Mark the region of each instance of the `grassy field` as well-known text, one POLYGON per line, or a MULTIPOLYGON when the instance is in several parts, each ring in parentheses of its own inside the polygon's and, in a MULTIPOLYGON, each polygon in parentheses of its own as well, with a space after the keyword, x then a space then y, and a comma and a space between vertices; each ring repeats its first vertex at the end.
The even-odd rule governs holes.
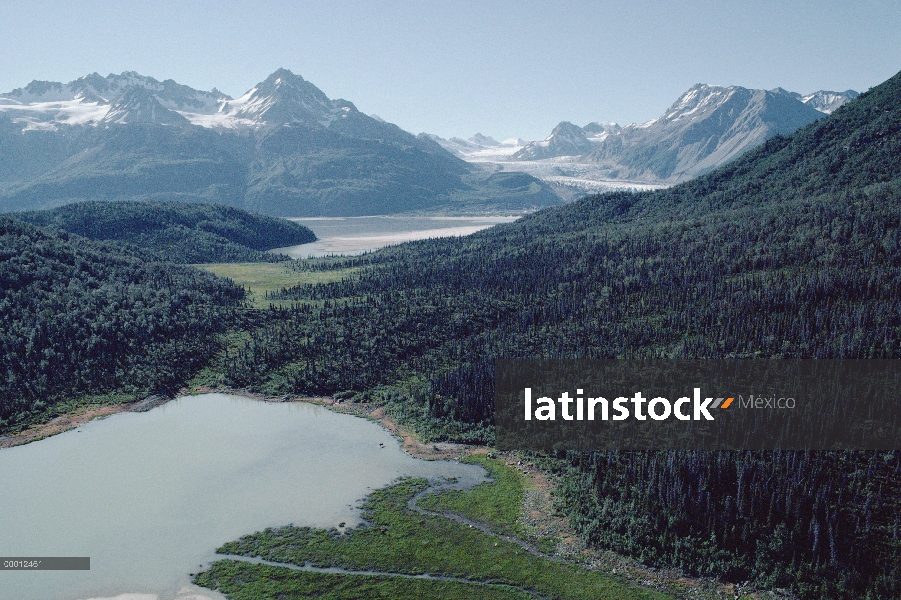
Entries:
MULTIPOLYGON (((230 599, 299 597, 348 598, 434 598, 481 597, 514 598, 536 593, 550 599, 597 599, 666 598, 663 594, 630 585, 616 578, 531 554, 517 545, 441 516, 425 515, 410 510, 406 504, 415 495, 429 486, 423 479, 408 479, 372 493, 362 507, 369 525, 345 532, 291 526, 267 529, 226 544, 216 551, 222 554, 253 556, 280 563, 374 571, 373 576, 323 574, 223 560, 194 578, 198 584, 223 591, 230 599), (435 582, 387 577, 388 573, 441 575, 466 579, 474 584, 504 584, 511 588, 464 589, 453 586, 442 588, 435 582)), ((451 495, 448 507, 481 504, 467 509, 465 513, 483 518, 502 529, 515 529, 514 508, 521 511, 522 481, 504 474, 499 460, 495 464, 495 483, 451 495)))
POLYGON ((255 308, 268 308, 270 304, 277 305, 291 305, 290 301, 271 300, 266 298, 266 293, 301 284, 315 284, 341 280, 353 274, 357 269, 348 269, 328 271, 308 271, 292 268, 293 263, 288 261, 280 263, 263 263, 259 262, 241 263, 217 263, 192 265, 221 277, 227 278, 249 290, 249 300, 255 308))
POLYGON ((506 466, 502 460, 489 458, 483 455, 471 455, 464 458, 463 462, 480 464, 486 468, 492 481, 481 484, 468 491, 452 490, 444 493, 427 496, 419 501, 419 506, 430 511, 455 513, 486 524, 499 533, 521 536, 525 533, 519 521, 521 516, 526 482, 524 476, 517 471, 506 466))
POLYGON ((362 600, 371 599, 416 600, 438 599, 447 600, 526 600, 534 597, 527 593, 475 583, 413 579, 384 576, 347 575, 297 571, 292 569, 227 560, 214 562, 210 570, 197 576, 194 581, 202 586, 221 591, 231 600, 281 600, 285 598, 314 598, 322 600, 362 600))

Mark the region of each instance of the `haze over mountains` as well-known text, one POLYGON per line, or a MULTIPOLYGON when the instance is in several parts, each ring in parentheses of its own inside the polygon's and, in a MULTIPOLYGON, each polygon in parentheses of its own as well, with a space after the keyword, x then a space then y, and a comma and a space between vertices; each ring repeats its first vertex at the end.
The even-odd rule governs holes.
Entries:
POLYGON ((104 77, 94 74, 66 83, 33 81, 30 85, 0 95, 0 212, 53 207, 81 200, 160 199, 220 203, 278 216, 342 216, 384 214, 422 210, 441 212, 522 211, 561 203, 547 185, 523 173, 494 173, 462 161, 426 137, 415 137, 397 126, 361 113, 350 101, 329 98, 313 84, 281 68, 236 100, 218 91, 199 91, 167 79, 163 82, 131 72, 104 77))
POLYGON ((804 95, 780 89, 760 90, 699 84, 685 92, 663 115, 646 123, 621 126, 611 122, 594 122, 582 127, 563 121, 543 141, 498 140, 479 133, 467 140, 424 134, 414 136, 383 120, 363 114, 350 101, 329 98, 313 84, 281 68, 237 100, 215 89, 208 92, 130 72, 103 77, 95 73, 68 83, 37 81, 0 95, 0 212, 48 208, 85 200, 181 200, 224 204, 277 216, 351 216, 423 211, 464 213, 524 211, 554 205, 581 194, 619 188, 648 189, 686 180, 731 160, 776 134, 786 134, 837 109, 858 93, 821 91, 804 95))
MULTIPOLYGON (((859 94, 854 91, 837 92, 821 91, 804 95, 777 88, 773 90, 757 90, 734 86, 724 87, 699 84, 689 89, 661 116, 648 122, 621 127, 615 123, 590 123, 583 128, 565 121, 558 124, 546 139, 527 143, 500 144, 481 134, 469 140, 432 138, 467 160, 512 163, 511 168, 522 169, 539 176, 550 173, 563 177, 573 170, 572 163, 578 163, 584 167, 570 178, 577 179, 589 168, 593 179, 669 184, 688 179, 729 161, 777 134, 787 134, 832 112, 859 94), (522 161, 544 161, 556 166, 550 171, 544 166, 529 167, 522 161)), ((545 180, 553 181, 552 176, 544 175, 545 180)))

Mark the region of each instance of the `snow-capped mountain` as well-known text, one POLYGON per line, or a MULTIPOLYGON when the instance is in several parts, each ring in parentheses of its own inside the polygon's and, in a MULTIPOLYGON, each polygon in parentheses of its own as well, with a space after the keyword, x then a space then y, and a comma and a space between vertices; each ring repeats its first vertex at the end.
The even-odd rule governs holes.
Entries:
POLYGON ((488 147, 478 134, 467 140, 456 138, 446 140, 430 134, 422 134, 458 156, 472 163, 489 164, 500 170, 522 170, 553 186, 563 198, 613 189, 648 189, 669 185, 716 167, 761 143, 774 134, 790 132, 829 113, 858 95, 855 91, 837 92, 819 91, 805 96, 778 88, 770 91, 699 84, 683 93, 664 114, 648 122, 622 127, 614 122, 592 122, 580 128, 568 122, 560 123, 545 140, 529 142, 516 138, 507 139, 498 146, 488 147))
POLYGON ((170 80, 161 81, 129 71, 118 75, 110 74, 106 78, 94 73, 67 83, 34 80, 23 88, 0 94, 0 114, 6 114, 16 121, 28 124, 30 129, 52 129, 59 125, 97 125, 109 122, 106 118, 111 106, 130 89, 143 88, 151 91, 159 103, 166 109, 178 112, 187 118, 193 114, 215 114, 224 102, 232 98, 214 89, 208 92, 197 90, 170 80))
MULTIPOLYGON (((358 112, 352 103, 342 100, 331 100, 313 84, 285 69, 280 69, 236 100, 214 89, 208 92, 193 89, 170 80, 160 82, 153 78, 130 72, 102 77, 95 73, 67 83, 34 81, 27 86, 0 95, 0 114, 8 114, 14 121, 27 123, 31 129, 51 129, 58 125, 103 125, 121 121, 121 116, 108 114, 125 95, 136 89, 146 90, 147 94, 141 96, 147 104, 153 96, 161 108, 174 112, 192 124, 214 129, 256 129, 271 125, 305 123, 327 127, 334 121, 358 112)), ((169 115, 172 124, 184 122, 169 115)))
POLYGON ((528 143, 518 138, 514 138, 499 142, 492 137, 478 133, 465 140, 459 137, 443 138, 435 134, 422 133, 418 136, 434 141, 446 150, 457 156, 471 161, 490 156, 508 156, 519 150, 528 143))
MULTIPOLYGON (((415 137, 392 124, 363 114, 349 101, 329 98, 313 84, 281 68, 236 100, 218 91, 202 92, 169 80, 163 82, 131 72, 104 77, 94 74, 66 83, 36 81, 0 96, 0 212, 51 207, 82 200, 145 199, 174 199, 221 203, 281 216, 341 216, 383 214, 418 210, 471 211, 523 210, 561 203, 546 184, 522 173, 498 173, 465 163, 426 137, 415 137)), ((476 142, 492 143, 485 135, 476 142)))
POLYGON ((111 74, 104 78, 96 73, 81 77, 66 84, 54 82, 36 80, 25 86, 0 95, 2 98, 24 105, 35 103, 70 101, 74 100, 104 104, 110 104, 129 88, 142 87, 153 90, 162 103, 171 109, 214 111, 223 100, 232 100, 229 96, 215 90, 208 92, 200 91, 177 83, 170 79, 159 83, 155 78, 143 76, 131 70, 117 75, 111 74))
POLYGON ((698 84, 685 92, 662 116, 646 122, 623 127, 611 122, 593 122, 582 128, 563 121, 545 140, 530 143, 510 157, 514 160, 525 161, 554 160, 565 156, 572 161, 593 165, 598 177, 605 179, 665 183, 680 181, 715 167, 726 162, 778 133, 788 133, 831 112, 858 95, 852 90, 841 93, 822 91, 804 96, 778 88, 771 90, 757 90, 734 86, 726 87, 698 84))
POLYGON ((507 138, 501 142, 501 146, 522 147, 526 145, 530 142, 521 138, 507 138))
POLYGON ((565 156, 577 156, 589 152, 594 146, 583 129, 569 122, 563 121, 558 124, 546 139, 531 143, 511 156, 516 160, 531 160, 565 156))
POLYGON ((467 141, 473 144, 484 147, 496 147, 502 144, 490 136, 486 136, 480 133, 476 133, 476 134, 469 138, 467 141))
POLYGON ((616 122, 592 122, 582 128, 585 132, 589 141, 599 143, 611 135, 614 135, 622 129, 616 122))
POLYGON ((648 122, 621 127, 614 122, 593 122, 582 128, 563 121, 545 140, 530 143, 509 158, 520 161, 540 161, 568 157, 570 162, 593 164, 598 175, 604 179, 667 183, 683 180, 726 162, 778 133, 788 133, 833 111, 859 94, 851 90, 840 92, 820 91, 804 95, 777 88, 773 90, 757 90, 734 86, 726 87, 698 84, 688 90, 661 116, 648 122))
POLYGON ((449 139, 443 138, 435 134, 424 133, 420 133, 418 137, 430 140, 436 143, 449 152, 459 157, 463 157, 474 151, 481 149, 481 147, 470 143, 460 138, 454 137, 449 139))
POLYGON ((160 102, 152 90, 144 87, 131 87, 110 105, 108 112, 98 123, 103 124, 117 124, 121 125, 141 123, 153 123, 163 125, 187 126, 191 123, 178 112, 165 108, 160 102))
POLYGON ((344 118, 352 111, 357 112, 356 108, 349 102, 342 100, 331 100, 313 84, 285 69, 280 69, 235 101, 227 102, 220 108, 219 113, 240 122, 250 122, 257 125, 298 123, 317 124, 327 128, 335 119, 344 118))
POLYGON ((756 90, 735 86, 724 87, 699 84, 689 89, 661 116, 645 123, 628 125, 604 140, 585 156, 584 160, 608 165, 613 177, 644 181, 680 181, 713 168, 760 144, 773 135, 789 133, 804 125, 820 118, 823 114, 784 90, 756 90))
POLYGON ((510 156, 515 160, 536 160, 578 156, 585 154, 592 149, 593 145, 601 142, 611 135, 618 133, 621 128, 616 122, 592 122, 584 127, 580 127, 565 121, 558 124, 547 138, 541 141, 529 142, 517 139, 518 145, 524 146, 510 156))
POLYGON ((830 114, 849 101, 859 96, 859 93, 853 90, 847 90, 843 92, 836 92, 820 90, 816 92, 802 96, 798 95, 802 102, 826 114, 830 114))

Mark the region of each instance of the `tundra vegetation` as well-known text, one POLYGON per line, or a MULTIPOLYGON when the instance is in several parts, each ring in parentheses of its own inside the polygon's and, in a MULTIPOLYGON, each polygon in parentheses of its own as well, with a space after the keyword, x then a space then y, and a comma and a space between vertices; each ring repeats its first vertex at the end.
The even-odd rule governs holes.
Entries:
MULTIPOLYGON (((413 598, 422 593, 431 598, 475 597, 482 598, 583 598, 587 599, 666 598, 663 594, 638 588, 617 578, 533 554, 518 545, 467 524, 451 520, 440 514, 422 514, 409 507, 419 493, 429 488, 427 482, 419 479, 406 479, 371 494, 363 504, 365 525, 342 532, 291 526, 271 528, 226 544, 217 550, 219 554, 263 559, 271 564, 255 564, 227 558, 215 562, 210 569, 195 576, 195 583, 219 590, 234 599, 281 598, 280 594, 305 593, 315 597, 344 598, 413 598), (296 567, 334 568, 371 573, 327 573, 290 569, 296 567), (411 579, 397 575, 427 575, 447 578, 451 581, 411 579)), ((507 530, 522 511, 522 487, 510 483, 517 475, 496 460, 489 467, 500 479, 469 491, 454 494, 447 511, 472 503, 479 503, 487 526, 507 530)), ((440 507, 431 502, 432 511, 440 507)))

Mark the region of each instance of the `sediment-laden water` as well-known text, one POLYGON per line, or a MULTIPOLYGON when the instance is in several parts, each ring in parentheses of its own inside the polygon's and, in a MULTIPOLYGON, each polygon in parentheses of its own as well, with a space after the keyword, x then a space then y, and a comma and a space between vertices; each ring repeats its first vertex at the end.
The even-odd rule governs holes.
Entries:
POLYGON ((290 219, 310 228, 317 236, 318 240, 312 243, 272 250, 298 259, 336 254, 351 255, 409 241, 440 237, 468 235, 497 224, 511 222, 519 218, 508 216, 460 217, 445 216, 370 216, 366 217, 310 218, 290 219))
POLYGON ((450 461, 422 461, 403 453, 397 440, 376 423, 302 403, 267 403, 233 395, 211 394, 177 399, 145 413, 120 413, 39 442, 0 451, 0 556, 90 556, 91 571, 0 571, 0 600, 65 600, 122 597, 144 600, 222 598, 218 594, 191 586, 189 576, 215 559, 214 549, 223 543, 265 527, 289 524, 328 527, 359 524, 358 499, 404 475, 437 479, 454 477, 471 486, 483 479, 482 467, 450 461))

